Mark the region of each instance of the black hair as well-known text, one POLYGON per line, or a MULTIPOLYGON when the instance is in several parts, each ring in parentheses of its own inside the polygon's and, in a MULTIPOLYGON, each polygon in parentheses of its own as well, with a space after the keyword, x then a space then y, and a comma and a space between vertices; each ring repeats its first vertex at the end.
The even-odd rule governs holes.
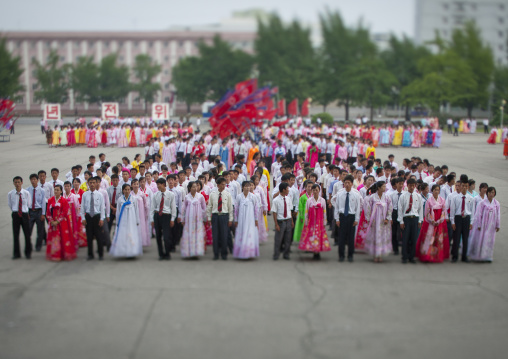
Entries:
POLYGON ((57 171, 55 172, 59 173, 59 169, 55 168, 52 168, 50 172, 57 171))
POLYGON ((408 186, 410 184, 416 184, 416 180, 413 178, 409 178, 407 181, 408 186))
POLYGON ((352 175, 348 175, 344 178, 344 182, 349 181, 352 183, 354 183, 354 177, 352 175))
POLYGON ((487 193, 489 193, 493 191, 494 191, 495 195, 497 195, 497 191, 496 191, 495 187, 491 187, 493 186, 487 188, 487 193))
POLYGON ((282 182, 284 183, 279 184, 279 192, 281 192, 288 188, 289 186, 289 184, 282 182))
POLYGON ((131 185, 128 183, 124 183, 122 186, 122 193, 124 189, 128 187, 131 188, 131 185))
POLYGON ((436 184, 434 184, 431 189, 432 192, 435 190, 433 189, 440 188, 440 185, 436 184))
POLYGON ((80 178, 77 177, 73 179, 72 183, 76 182, 76 181, 81 184, 81 182, 80 178))
POLYGON ((63 194, 63 189, 62 185, 58 184, 57 183, 54 187, 54 188, 58 188, 56 187, 60 188, 60 189, 63 194))
POLYGON ((252 182, 250 181, 244 181, 242 184, 242 190, 248 185, 252 184, 252 182))
POLYGON ((158 180, 157 178, 156 184, 164 184, 165 187, 166 183, 166 180, 163 178, 159 178, 158 180))
POLYGON ((39 170, 37 174, 40 175, 42 173, 46 175, 46 171, 42 170, 40 170, 40 172, 39 170))
POLYGON ((217 185, 221 184, 227 181, 226 180, 224 177, 219 177, 221 178, 217 178, 216 182, 216 186, 217 185))
POLYGON ((33 173, 33 175, 32 173, 29 177, 30 181, 33 177, 34 178, 38 179, 38 175, 33 173))
POLYGON ((489 187, 487 183, 481 183, 479 187, 480 191, 482 188, 487 188, 488 190, 488 186, 489 187))

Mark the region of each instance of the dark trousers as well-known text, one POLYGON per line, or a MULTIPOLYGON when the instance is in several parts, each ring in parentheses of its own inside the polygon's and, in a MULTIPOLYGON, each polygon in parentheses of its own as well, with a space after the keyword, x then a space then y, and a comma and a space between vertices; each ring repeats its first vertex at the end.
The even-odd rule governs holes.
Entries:
POLYGON ((111 246, 111 239, 109 225, 108 221, 103 221, 103 225, 104 226, 100 227, 101 236, 102 236, 103 245, 106 246, 108 253, 111 246))
POLYGON ((264 157, 265 164, 265 168, 268 168, 266 169, 271 170, 272 161, 272 157, 271 156, 268 156, 264 157))
POLYGON ((115 221, 116 217, 116 212, 114 213, 111 211, 108 223, 108 225, 110 236, 112 231, 112 230, 114 226, 113 222, 115 221))
POLYGON ((456 128, 458 127, 454 128, 454 132, 453 136, 458 136, 458 128, 456 128))
POLYGON ((453 232, 452 255, 452 259, 458 259, 458 254, 460 241, 462 236, 462 260, 467 260, 468 245, 468 241, 470 229, 470 216, 463 217, 461 216, 455 216, 455 224, 456 228, 453 232))
MULTIPOLYGON (((184 156, 184 152, 177 152, 177 159, 181 159, 183 161, 184 156)), ((183 162, 182 163, 183 165, 183 162)))
POLYGON ((86 225, 86 229, 88 252, 88 257, 94 257, 93 250, 93 240, 95 236, 97 242, 98 252, 99 258, 103 257, 104 247, 103 240, 102 229, 99 225, 100 219, 100 215, 98 214, 92 217, 88 214, 85 215, 86 225))
POLYGON ((293 160, 291 164, 293 167, 294 165, 297 161, 297 154, 294 154, 293 156, 293 160))
POLYGON ((41 133, 44 134, 45 134, 46 130, 45 132, 45 127, 43 126, 41 126, 41 133))
POLYGON ((330 207, 332 208, 327 208, 327 223, 332 229, 335 228, 334 219, 334 206, 330 207))
MULTIPOLYGON (((176 246, 179 245, 183 230, 183 228, 182 224, 175 221, 173 228, 169 229, 171 230, 171 237, 169 249, 172 253, 176 251, 176 246)), ((178 210, 177 208, 177 213, 175 218, 178 218, 178 210)))
POLYGON ((348 258, 353 258, 354 250, 355 228, 353 225, 356 216, 351 214, 346 216, 344 214, 340 214, 339 217, 340 224, 340 228, 338 228, 339 236, 339 248, 338 250, 339 254, 339 258, 345 258, 345 246, 348 245, 348 258))
POLYGON ((489 134, 488 126, 484 125, 484 134, 489 134))
MULTIPOLYGON (((292 151, 290 150, 288 150, 285 157, 288 162, 292 165, 293 165, 293 156, 294 158, 292 151)), ((281 159, 281 161, 282 163, 284 159, 281 159)))
POLYGON ((171 243, 172 233, 170 225, 171 219, 172 218, 171 214, 165 214, 159 215, 158 213, 154 213, 154 217, 153 218, 157 244, 159 256, 161 258, 169 258, 170 256, 171 243))
POLYGON ((42 246, 43 241, 45 237, 45 222, 40 218, 42 214, 42 209, 36 209, 34 210, 29 210, 29 229, 30 237, 32 234, 34 225, 38 226, 37 227, 36 248, 36 250, 40 250, 42 246))
POLYGON ((449 241, 453 241, 453 230, 452 225, 450 221, 447 221, 447 225, 448 237, 449 241))
POLYGON ((20 257, 21 255, 19 238, 20 228, 22 228, 25 239, 25 257, 31 257, 32 247, 30 235, 29 220, 29 213, 22 213, 22 217, 19 217, 18 212, 12 212, 12 218, 13 240, 13 257, 20 257))
POLYGON ((404 230, 402 232, 402 260, 413 260, 415 255, 417 238, 418 238, 418 226, 419 218, 415 216, 413 217, 403 217, 403 221, 405 226, 404 230))
POLYGON ((277 260, 280 256, 281 249, 282 247, 284 258, 289 258, 290 251, 292 239, 293 228, 291 219, 287 219, 289 220, 277 221, 281 231, 275 231, 274 247, 274 251, 273 258, 277 260))
POLYGON ((399 253, 399 243, 402 239, 402 235, 399 222, 398 221, 398 210, 393 210, 392 213, 392 246, 394 253, 394 254, 398 255, 399 253))
POLYGON ((190 154, 186 154, 184 157, 182 164, 183 168, 184 168, 190 165, 191 157, 190 159, 190 154))
POLYGON ((228 243, 228 237, 231 232, 228 226, 229 218, 229 214, 224 214, 220 215, 216 213, 212 215, 211 222, 212 226, 213 248, 215 258, 219 258, 219 250, 223 259, 227 259, 228 243))
POLYGON ((332 164, 332 154, 328 153, 326 153, 326 161, 329 163, 327 164, 332 164))
POLYGON ((448 125, 448 134, 452 134, 452 125, 448 125))
POLYGON ((348 157, 347 162, 347 163, 351 165, 356 162, 357 157, 348 157))

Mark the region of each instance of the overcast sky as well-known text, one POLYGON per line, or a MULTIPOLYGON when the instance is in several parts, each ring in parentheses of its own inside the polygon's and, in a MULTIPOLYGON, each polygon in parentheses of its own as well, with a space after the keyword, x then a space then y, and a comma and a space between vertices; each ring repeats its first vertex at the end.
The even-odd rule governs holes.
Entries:
POLYGON ((0 31, 64 30, 73 31, 122 30, 163 30, 173 26, 186 25, 199 25, 215 23, 230 16, 233 11, 254 8, 260 8, 270 11, 275 11, 286 20, 297 18, 306 22, 318 22, 318 13, 327 8, 340 10, 347 24, 355 24, 361 17, 370 30, 377 33, 392 32, 399 35, 404 33, 411 37, 414 35, 414 22, 415 0, 245 0, 86 0, 82 1, 62 0, 0 0, 2 14, 0 24, 0 31))

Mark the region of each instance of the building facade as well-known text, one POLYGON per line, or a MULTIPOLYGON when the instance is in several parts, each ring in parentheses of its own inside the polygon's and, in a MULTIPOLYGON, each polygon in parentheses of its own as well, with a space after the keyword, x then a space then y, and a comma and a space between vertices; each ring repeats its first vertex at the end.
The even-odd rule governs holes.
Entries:
POLYGON ((416 0, 415 40, 417 44, 423 44, 434 39, 437 32, 444 40, 450 40, 454 29, 460 28, 468 21, 473 20, 481 31, 481 35, 485 41, 492 48, 494 61, 498 65, 508 65, 508 0, 503 0, 416 0))
MULTIPOLYGON (((171 83, 172 70, 179 60, 187 56, 198 55, 198 44, 200 40, 210 44, 216 33, 235 48, 252 53, 256 32, 212 31, 193 31, 188 29, 179 31, 139 32, 7 32, 0 35, 6 39, 8 50, 15 56, 19 56, 24 70, 21 80, 25 90, 17 105, 16 109, 19 114, 31 114, 38 115, 42 113, 42 104, 35 101, 35 93, 38 87, 33 60, 37 60, 41 64, 45 63, 51 50, 56 50, 62 64, 75 64, 81 56, 94 57, 95 62, 99 63, 104 57, 114 53, 118 54, 118 64, 130 67, 134 65, 135 57, 140 54, 148 54, 156 63, 161 65, 163 71, 155 78, 161 85, 161 89, 155 98, 155 102, 169 102, 175 90, 171 83)), ((67 103, 62 104, 62 113, 66 115, 79 114, 100 115, 100 107, 96 104, 76 103, 72 91, 67 103)), ((144 102, 132 91, 120 104, 120 115, 141 114, 144 110, 144 102)), ((184 112, 186 108, 185 104, 176 101, 176 112, 184 112)))

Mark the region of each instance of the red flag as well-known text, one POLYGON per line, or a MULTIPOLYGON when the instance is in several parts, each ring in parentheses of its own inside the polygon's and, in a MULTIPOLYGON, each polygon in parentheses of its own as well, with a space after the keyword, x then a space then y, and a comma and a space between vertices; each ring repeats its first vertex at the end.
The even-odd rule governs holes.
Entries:
POLYGON ((301 116, 309 116, 310 103, 310 99, 308 98, 306 98, 302 104, 301 110, 300 112, 301 116))
POLYGON ((280 99, 278 103, 278 109, 277 116, 282 117, 285 115, 286 111, 286 103, 285 99, 280 99))
POLYGON ((298 99, 294 99, 288 106, 288 111, 287 109, 288 116, 297 116, 298 114, 298 99))

